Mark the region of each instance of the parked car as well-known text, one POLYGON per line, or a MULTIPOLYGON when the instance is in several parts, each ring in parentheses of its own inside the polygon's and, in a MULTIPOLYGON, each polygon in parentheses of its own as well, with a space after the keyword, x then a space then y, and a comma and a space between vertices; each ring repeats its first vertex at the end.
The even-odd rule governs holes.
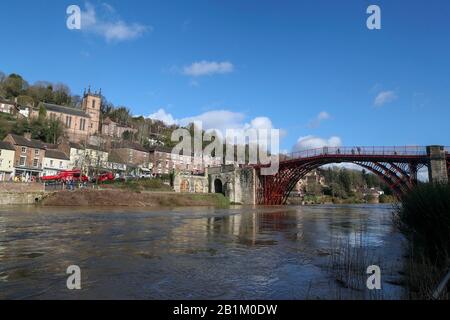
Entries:
POLYGON ((96 177, 95 176, 92 180, 93 183, 100 183, 108 181, 114 181, 115 179, 115 178, 114 174, 110 172, 106 172, 106 173, 101 174, 96 177))
POLYGON ((136 180, 139 178, 133 175, 124 175, 123 177, 122 175, 120 179, 123 181, 131 181, 136 180))

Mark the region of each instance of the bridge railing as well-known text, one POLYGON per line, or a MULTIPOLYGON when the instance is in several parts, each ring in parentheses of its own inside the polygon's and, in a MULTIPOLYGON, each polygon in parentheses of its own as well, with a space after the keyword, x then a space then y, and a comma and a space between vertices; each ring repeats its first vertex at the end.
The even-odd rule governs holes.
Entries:
POLYGON ((427 153, 426 147, 414 146, 404 146, 402 147, 325 147, 319 148, 300 151, 296 152, 286 155, 286 159, 293 159, 306 158, 330 155, 350 155, 373 156, 411 156, 426 155, 427 153))

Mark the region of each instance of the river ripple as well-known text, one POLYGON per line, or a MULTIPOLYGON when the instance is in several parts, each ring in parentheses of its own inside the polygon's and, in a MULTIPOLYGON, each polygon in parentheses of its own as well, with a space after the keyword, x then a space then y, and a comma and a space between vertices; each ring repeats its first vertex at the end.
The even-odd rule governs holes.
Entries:
POLYGON ((341 287, 330 271, 330 256, 337 243, 347 243, 350 247, 363 244, 374 264, 379 264, 382 269, 383 288, 377 298, 400 299, 404 290, 396 284, 400 278, 404 240, 391 224, 392 207, 380 205, 356 206, 272 207, 218 209, 202 208, 158 209, 154 210, 105 208, 100 209, 19 207, 0 207, 0 299, 337 299, 371 298, 371 294, 341 287), (71 265, 79 265, 82 271, 82 291, 69 291, 66 287, 66 268, 71 265))

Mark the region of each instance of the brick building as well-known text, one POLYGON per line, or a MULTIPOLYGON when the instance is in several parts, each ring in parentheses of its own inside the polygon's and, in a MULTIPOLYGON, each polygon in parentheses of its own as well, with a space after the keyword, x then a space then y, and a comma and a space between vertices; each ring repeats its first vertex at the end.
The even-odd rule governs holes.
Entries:
POLYGON ((133 128, 123 125, 113 121, 108 117, 103 121, 102 126, 102 135, 110 137, 119 139, 123 138, 124 133, 127 132, 133 135, 138 132, 137 131, 137 130, 133 128))
POLYGON ((15 176, 32 177, 30 176, 38 177, 42 175, 43 169, 43 162, 46 148, 45 144, 38 140, 31 139, 31 134, 27 133, 23 136, 19 136, 14 134, 8 134, 4 141, 8 142, 14 146, 15 150, 14 164, 15 172, 15 176))
POLYGON ((149 154, 148 150, 139 144, 125 141, 118 143, 112 143, 112 152, 117 160, 120 160, 120 162, 126 164, 144 168, 149 169, 149 154))
MULTIPOLYGON (((100 131, 100 122, 101 93, 93 93, 89 90, 87 93, 85 92, 83 97, 81 109, 67 106, 60 106, 58 105, 45 103, 43 104, 46 110, 46 118, 54 120, 59 120, 65 126, 65 136, 72 142, 86 142, 89 136, 98 134, 100 131)), ((35 118, 39 117, 39 108, 34 108, 31 112, 31 117, 35 118)))
POLYGON ((157 175, 168 174, 172 172, 175 168, 174 158, 171 153, 171 149, 164 147, 151 147, 149 150, 149 157, 150 167, 152 174, 157 175))

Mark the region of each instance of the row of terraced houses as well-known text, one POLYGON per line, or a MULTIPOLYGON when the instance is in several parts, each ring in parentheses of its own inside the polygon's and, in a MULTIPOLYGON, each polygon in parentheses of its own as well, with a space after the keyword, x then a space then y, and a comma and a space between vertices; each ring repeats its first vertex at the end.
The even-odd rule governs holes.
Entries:
MULTIPOLYGON (((218 158, 195 159, 194 155, 188 156, 172 154, 170 149, 160 146, 155 146, 146 148, 136 143, 122 140, 123 132, 136 133, 135 129, 117 123, 108 118, 101 120, 101 92, 93 92, 89 89, 83 96, 81 108, 45 104, 47 118, 60 120, 64 124, 65 134, 56 144, 50 144, 37 140, 32 139, 30 134, 25 132, 24 136, 9 134, 0 144, 0 181, 11 180, 15 177, 24 177, 28 178, 55 175, 64 170, 81 169, 84 173, 89 175, 104 171, 112 171, 116 173, 130 175, 161 175, 173 172, 200 173, 204 172, 205 167, 220 165, 222 159, 218 158)), ((2 101, 0 112, 14 114, 18 117, 38 117, 40 112, 36 108, 20 106, 13 102, 2 101)))

